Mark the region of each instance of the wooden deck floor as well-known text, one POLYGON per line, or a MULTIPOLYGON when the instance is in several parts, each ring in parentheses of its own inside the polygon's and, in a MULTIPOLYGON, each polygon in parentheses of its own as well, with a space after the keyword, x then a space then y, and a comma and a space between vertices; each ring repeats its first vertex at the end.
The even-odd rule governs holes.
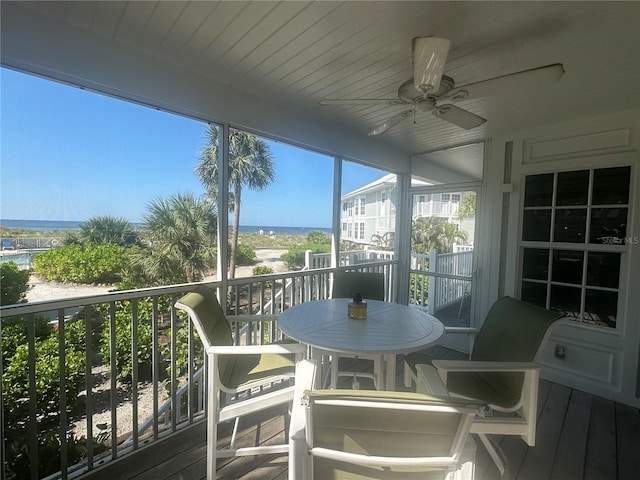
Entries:
MULTIPOLYGON (((540 385, 537 442, 536 447, 529 447, 517 437, 494 437, 507 459, 507 474, 502 478, 513 480, 572 480, 576 479, 595 480, 634 480, 640 477, 640 410, 542 380, 540 385)), ((130 460, 101 471, 95 478, 152 480, 197 480, 205 478, 205 426, 200 424, 148 450, 142 450, 130 460)), ((218 464, 218 478, 228 480, 283 480, 287 478, 287 455, 274 456, 246 457, 220 460, 218 464)), ((238 440, 239 444, 283 442, 285 423, 282 409, 271 409, 243 422, 238 440)), ((477 441, 476 480, 495 480, 499 478, 498 472, 481 444, 477 441)), ((426 352, 435 358, 459 358, 460 354, 441 347, 434 347, 426 352)), ((402 388, 402 367, 399 359, 397 385, 402 388)), ((367 368, 362 361, 359 366, 367 368)))

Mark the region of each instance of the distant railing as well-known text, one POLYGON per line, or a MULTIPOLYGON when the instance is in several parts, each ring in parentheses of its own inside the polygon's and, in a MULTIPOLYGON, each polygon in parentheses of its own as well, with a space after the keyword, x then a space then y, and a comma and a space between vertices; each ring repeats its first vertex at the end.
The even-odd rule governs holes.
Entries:
POLYGON ((413 205, 412 218, 435 216, 457 216, 459 209, 459 202, 427 201, 429 202, 418 202, 413 205))
MULTIPOLYGON (((339 266, 344 267, 368 262, 384 260, 390 261, 394 259, 394 252, 387 250, 379 250, 366 247, 361 250, 341 251, 339 254, 339 266)), ((305 269, 331 268, 331 253, 314 253, 307 251, 305 255, 305 269)))
POLYGON ((46 249, 61 245, 63 238, 60 236, 56 236, 52 237, 0 237, 0 245, 2 246, 2 250, 14 250, 37 249, 46 249))
MULTIPOLYGON (((16 335, 15 325, 24 333, 23 346, 15 346, 25 352, 24 379, 25 393, 17 398, 11 389, 0 389, 3 416, 0 435, 3 439, 1 478, 54 479, 73 478, 139 449, 205 417, 205 382, 200 369, 204 360, 201 344, 194 336, 192 325, 183 313, 172 307, 177 299, 192 288, 192 283, 82 297, 0 307, 0 333, 3 339, 3 358, 5 354, 5 336, 16 335), (42 333, 48 324, 55 326, 52 340, 43 340, 42 333), (49 388, 46 398, 38 388, 48 380, 49 388), (39 465, 48 465, 50 470, 39 470, 39 465), (41 357, 50 350, 50 357, 41 357)), ((237 344, 263 344, 282 339, 275 318, 266 314, 277 314, 294 304, 329 297, 332 268, 229 279, 226 295, 234 339, 237 344), (251 322, 235 320, 234 314, 251 315, 264 314, 264 321, 258 316, 251 322)), ((394 260, 340 268, 347 270, 383 271, 387 280, 387 298, 392 299, 394 260)), ((16 360, 6 357, 0 366, 4 375, 6 369, 16 370, 7 362, 16 360)), ((222 291, 218 281, 206 285, 222 291)))
POLYGON ((427 306, 429 313, 435 313, 439 310, 457 301, 470 293, 473 267, 473 251, 471 246, 471 250, 461 251, 453 253, 438 254, 435 249, 429 254, 412 254, 411 263, 410 303, 427 306))

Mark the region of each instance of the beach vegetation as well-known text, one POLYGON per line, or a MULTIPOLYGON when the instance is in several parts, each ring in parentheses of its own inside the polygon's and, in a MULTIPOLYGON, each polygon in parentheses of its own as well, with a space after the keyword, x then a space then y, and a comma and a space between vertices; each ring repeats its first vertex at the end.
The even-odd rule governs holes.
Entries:
POLYGON ((308 233, 306 239, 308 243, 315 244, 329 244, 330 246, 331 240, 331 235, 325 232, 315 230, 308 233))
POLYGON ((240 244, 236 250, 236 265, 251 265, 256 257, 255 250, 248 245, 240 244))
POLYGON ((410 281, 409 286, 410 292, 409 303, 419 305, 426 307, 428 303, 429 276, 421 274, 410 274, 410 281))
POLYGON ((30 270, 20 270, 14 262, 5 262, 0 264, 0 305, 10 305, 20 303, 26 302, 26 295, 29 285, 30 270))
POLYGON ((112 284, 122 279, 122 272, 128 263, 127 248, 112 244, 88 244, 74 244, 50 249, 35 256, 33 262, 35 273, 49 280, 87 284, 112 284))
POLYGON ((218 156, 222 154, 220 150, 220 128, 214 125, 210 125, 206 133, 207 141, 200 153, 199 162, 196 168, 196 174, 207 190, 207 194, 212 202, 216 203, 220 194, 227 195, 230 210, 233 214, 233 222, 231 228, 231 233, 229 257, 229 278, 235 278, 236 260, 240 220, 240 209, 243 189, 262 190, 272 183, 275 177, 274 163, 268 145, 254 135, 232 129, 229 133, 229 192, 218 192, 219 185, 218 156))
MULTIPOLYGON (((28 321, 20 317, 3 319, 2 340, 2 391, 3 411, 5 426, 6 463, 9 474, 16 478, 29 478, 31 454, 26 438, 29 425, 30 371, 28 334, 28 321)), ((40 433, 38 437, 38 469, 39 479, 59 470, 60 443, 59 438, 59 423, 61 362, 59 351, 60 332, 52 327, 44 317, 34 317, 35 385, 35 403, 40 433)), ((65 350, 64 363, 66 413, 71 413, 83 396, 79 394, 85 386, 85 328, 83 320, 65 324, 64 332, 65 350)), ((68 436, 67 453, 75 462, 82 457, 83 450, 80 444, 84 441, 68 436)))
POLYGON ((266 265, 257 265, 252 269, 252 273, 254 276, 263 275, 267 275, 275 273, 273 268, 266 265))
POLYGON ((94 244, 112 244, 124 247, 129 247, 142 244, 141 243, 138 233, 130 222, 124 218, 111 216, 107 215, 94 217, 81 224, 79 230, 73 230, 66 235, 64 241, 64 245, 93 243, 94 244))
POLYGON ((131 258, 132 272, 145 278, 146 286, 199 281, 215 266, 216 252, 217 210, 215 204, 187 193, 159 199, 151 202, 144 217, 140 235, 149 247, 133 251, 131 258))
POLYGON ((301 234, 285 234, 271 235, 254 232, 255 233, 239 233, 239 243, 243 245, 248 245, 255 250, 258 249, 269 249, 286 250, 295 245, 301 244, 306 241, 306 236, 301 234))
MULTIPOLYGON (((131 381, 133 369, 132 344, 133 318, 136 318, 137 340, 136 350, 138 367, 141 368, 142 373, 150 371, 153 347, 152 338, 153 326, 152 328, 153 308, 152 302, 148 300, 141 300, 133 302, 124 302, 118 305, 115 314, 115 337, 111 339, 110 322, 105 320, 105 327, 102 331, 102 339, 100 348, 105 366, 111 363, 111 343, 115 342, 115 376, 122 381, 131 381)), ((104 312, 102 316, 107 317, 110 313, 104 312)))
MULTIPOLYGON (((274 273, 274 269, 273 268, 266 265, 258 265, 252 268, 252 275, 254 276, 265 275, 269 275, 274 273)), ((272 285, 272 281, 268 281, 264 284, 266 288, 270 288, 272 285)))
POLYGON ((303 268, 305 264, 305 255, 306 251, 310 251, 313 253, 331 253, 331 236, 325 233, 318 231, 312 231, 307 236, 306 242, 304 243, 292 246, 287 252, 281 255, 281 259, 286 263, 288 268, 292 270, 299 270, 303 268))

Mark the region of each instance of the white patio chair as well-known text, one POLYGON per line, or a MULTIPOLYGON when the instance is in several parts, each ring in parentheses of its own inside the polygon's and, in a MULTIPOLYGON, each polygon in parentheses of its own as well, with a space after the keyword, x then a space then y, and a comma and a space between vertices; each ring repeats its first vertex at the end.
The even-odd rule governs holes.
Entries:
POLYGON ((305 480, 376 479, 380 480, 437 479, 455 480, 472 479, 474 474, 475 446, 468 434, 471 422, 481 407, 481 403, 447 397, 441 398, 413 393, 397 392, 342 390, 318 390, 306 392, 302 403, 294 402, 290 431, 289 480, 305 480))
POLYGON ((535 360, 548 338, 551 326, 564 315, 560 312, 552 311, 508 297, 503 297, 494 303, 475 339, 469 360, 460 361, 446 360, 433 360, 429 365, 422 354, 410 354, 405 357, 405 384, 410 383, 410 379, 416 379, 418 392, 436 395, 452 395, 479 400, 486 403, 490 409, 482 416, 476 417, 470 431, 478 434, 503 476, 505 469, 504 461, 485 435, 490 434, 518 435, 530 446, 535 446, 539 368, 535 360), (500 415, 492 412, 510 412, 510 415, 500 415))
MULTIPOLYGON (((284 453, 288 452, 288 444, 235 448, 235 440, 239 417, 278 405, 292 402, 295 388, 290 382, 295 376, 295 362, 303 357, 307 349, 305 345, 293 343, 285 344, 234 346, 230 326, 212 290, 204 286, 198 286, 194 291, 185 295, 174 306, 187 312, 197 331, 207 353, 207 480, 216 479, 216 458, 249 455, 284 453), (223 449, 217 449, 218 423, 235 419, 230 445, 223 449), (226 403, 220 394, 235 395, 235 399, 226 403), (285 381, 287 386, 277 385, 285 381)), ((247 316, 247 322, 253 319, 247 316)))
MULTIPOLYGON (((339 377, 350 377, 354 379, 352 385, 356 390, 359 386, 358 377, 371 379, 376 389, 382 389, 384 384, 384 372, 383 363, 385 358, 381 355, 350 355, 343 353, 339 354, 332 352, 330 388, 336 388, 339 377), (339 359, 342 357, 373 361, 373 373, 358 371, 339 371, 339 359)), ((375 272, 346 272, 338 271, 333 274, 332 298, 352 298, 356 292, 360 293, 364 301, 365 299, 385 301, 384 274, 375 272)))

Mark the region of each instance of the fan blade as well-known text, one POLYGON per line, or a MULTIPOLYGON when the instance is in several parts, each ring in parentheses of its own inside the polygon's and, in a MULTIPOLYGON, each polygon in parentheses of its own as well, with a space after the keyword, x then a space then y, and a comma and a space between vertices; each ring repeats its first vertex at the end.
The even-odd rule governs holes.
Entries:
POLYGON ((468 130, 477 127, 487 120, 470 112, 453 105, 448 104, 436 107, 433 111, 433 115, 457 126, 468 130))
POLYGON ((565 72, 563 65, 558 63, 517 72, 454 88, 446 94, 441 97, 442 98, 454 101, 487 96, 497 92, 501 93, 505 91, 518 90, 524 93, 530 88, 559 80, 565 72))
POLYGON ((404 119, 412 115, 414 111, 413 109, 409 109, 401 112, 398 114, 392 117, 367 134, 371 136, 378 135, 384 133, 394 126, 401 122, 404 119))
POLYGON ((394 99, 325 99, 320 101, 319 104, 323 106, 333 106, 356 105, 382 105, 386 106, 407 104, 408 103, 398 98, 394 99))
POLYGON ((439 87, 450 44, 450 40, 436 37, 418 37, 413 39, 412 45, 413 53, 414 81, 415 88, 419 90, 424 94, 437 91, 439 87))

